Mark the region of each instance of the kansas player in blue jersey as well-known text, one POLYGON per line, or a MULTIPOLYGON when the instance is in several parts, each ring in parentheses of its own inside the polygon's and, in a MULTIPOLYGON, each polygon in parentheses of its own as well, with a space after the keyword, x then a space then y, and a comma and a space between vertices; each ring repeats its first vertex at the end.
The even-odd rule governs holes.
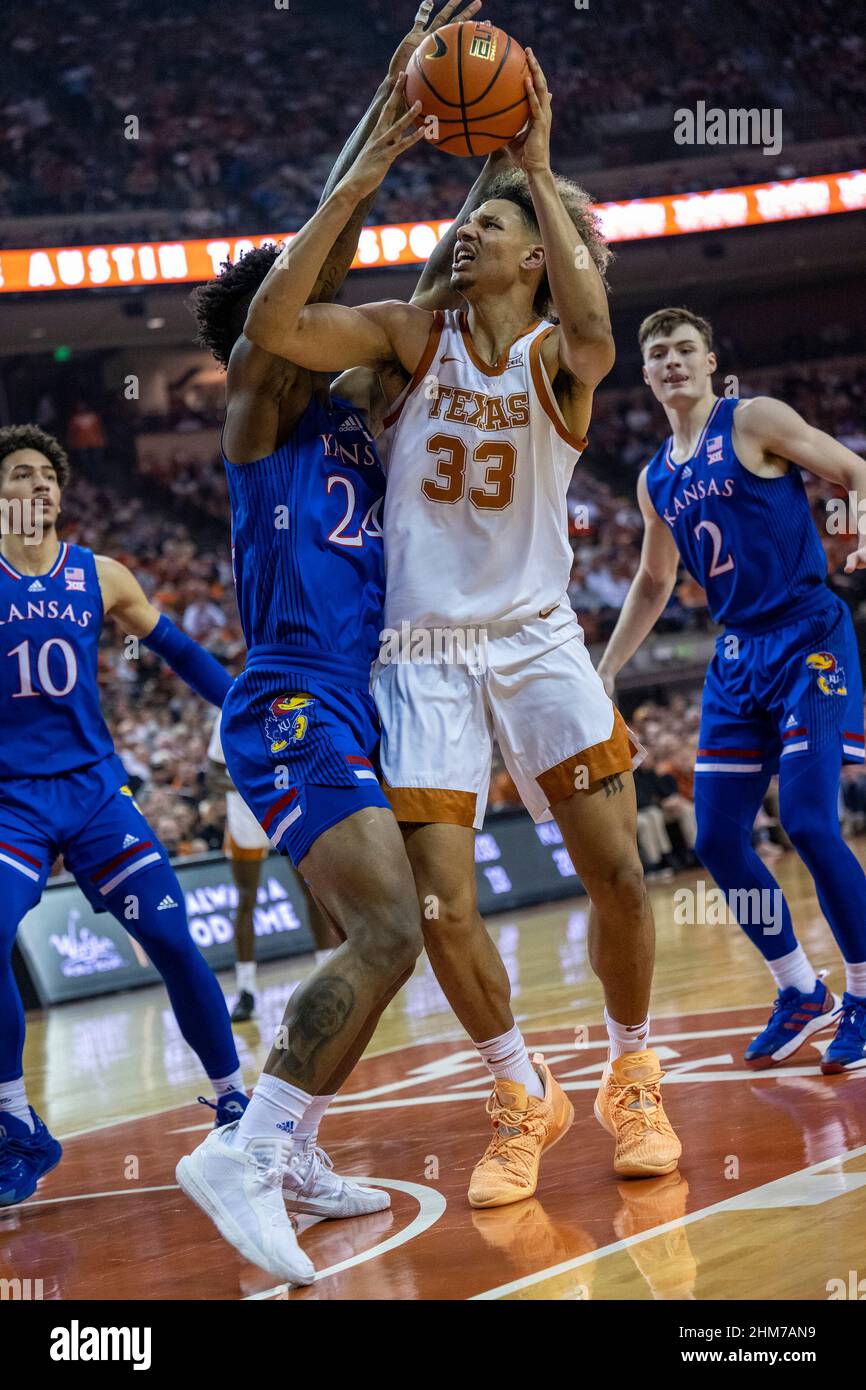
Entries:
MULTIPOLYGON (((866 1065, 866 875, 840 832, 837 804, 841 765, 864 761, 863 687, 855 634, 848 608, 827 586, 827 564, 799 471, 800 467, 860 496, 866 488, 866 462, 776 399, 717 398, 711 380, 716 367, 710 324, 686 309, 662 309, 646 318, 640 329, 644 379, 664 409, 673 432, 640 475, 637 494, 646 526, 640 565, 598 670, 609 687, 659 618, 671 595, 679 561, 705 590, 711 615, 724 627, 705 680, 695 782, 698 856, 724 891, 737 920, 764 957, 779 990, 769 1025, 746 1050, 746 1063, 761 1069, 784 1060, 816 1033, 837 1025, 821 1065, 828 1074, 866 1065), (781 823, 814 879, 817 896, 846 963, 846 991, 840 1002, 818 977, 793 933, 790 911, 772 875, 752 847, 752 827, 771 778, 778 771, 781 823)), ((846 573, 866 566, 866 543, 859 543, 846 560, 846 573)))
MULTIPOLYGON (((267 246, 247 255, 195 295, 200 338, 227 369, 227 408, 222 440, 231 503, 234 577, 249 659, 223 705, 222 742, 229 776, 274 843, 299 869, 343 943, 292 994, 276 1040, 243 1120, 210 1137, 177 1166, 178 1183, 244 1256, 290 1284, 309 1283, 316 1273, 296 1239, 287 1211, 334 1217, 362 1215, 389 1206, 388 1193, 335 1175, 316 1138, 320 1120, 367 1046, 385 1006, 412 972, 422 944, 417 895, 402 836, 376 775, 379 727, 368 681, 383 622, 384 568, 380 514, 385 482, 365 411, 330 389, 327 379, 255 345, 242 333, 248 310, 279 253, 267 246)), ((389 162, 421 137, 410 116, 398 117, 402 86, 394 81, 423 37, 432 6, 426 2, 392 60, 390 76, 343 150, 322 197, 344 186, 345 225, 314 285, 311 301, 333 300, 353 258, 363 220, 389 162)), ((432 28, 453 17, 458 0, 448 0, 432 28)), ((475 0, 455 17, 465 18, 479 7, 475 0)))
POLYGON ((0 1206, 18 1203, 33 1193, 40 1177, 58 1163, 62 1148, 28 1104, 22 1070, 25 1015, 12 971, 12 949, 19 922, 39 902, 53 862, 59 853, 95 911, 112 913, 143 948, 163 976, 182 1033, 214 1083, 218 1124, 242 1114, 246 1098, 224 998, 217 981, 189 935, 183 894, 165 850, 137 806, 101 712, 97 676, 99 636, 106 616, 162 656, 203 699, 219 706, 231 682, 221 665, 152 606, 132 573, 119 562, 58 538, 56 527, 70 464, 59 442, 34 425, 0 428, 0 501, 4 509, 0 539, 0 896, 4 905, 0 925, 0 1206))

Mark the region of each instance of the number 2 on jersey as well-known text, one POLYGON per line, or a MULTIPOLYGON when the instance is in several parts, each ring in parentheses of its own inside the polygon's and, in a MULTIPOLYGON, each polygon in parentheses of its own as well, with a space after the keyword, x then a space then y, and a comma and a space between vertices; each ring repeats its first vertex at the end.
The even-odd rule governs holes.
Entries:
POLYGON ((719 563, 722 550, 723 540, 721 530, 716 523, 706 520, 701 520, 694 528, 694 535, 699 538, 702 528, 708 532, 712 540, 713 552, 711 564, 708 574, 708 578, 714 578, 729 571, 734 568, 734 560, 730 553, 722 564, 719 563))

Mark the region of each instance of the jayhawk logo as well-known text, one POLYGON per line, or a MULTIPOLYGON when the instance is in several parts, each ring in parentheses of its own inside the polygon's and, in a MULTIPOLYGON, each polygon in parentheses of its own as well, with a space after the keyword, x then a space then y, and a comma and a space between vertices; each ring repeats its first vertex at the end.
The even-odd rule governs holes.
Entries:
POLYGON ((135 799, 133 791, 128 785, 124 784, 119 789, 121 794, 131 799, 135 809, 141 813, 140 808, 135 799))
POLYGON ((272 701, 265 719, 265 726, 271 752, 275 754, 283 751, 292 745, 300 743, 306 735, 309 724, 309 712, 314 703, 313 698, 304 693, 293 694, 287 693, 272 701))
POLYGON ((837 695, 846 696, 848 692, 845 681, 845 670, 830 652, 815 652, 806 657, 806 666, 818 672, 817 683, 819 689, 826 695, 837 695))

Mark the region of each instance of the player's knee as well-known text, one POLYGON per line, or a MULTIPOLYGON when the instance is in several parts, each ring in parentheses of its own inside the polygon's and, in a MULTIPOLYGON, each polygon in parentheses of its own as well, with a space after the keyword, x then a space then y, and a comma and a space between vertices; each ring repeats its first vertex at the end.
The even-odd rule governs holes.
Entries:
POLYGON ((819 808, 801 798, 797 800, 791 798, 780 802, 780 819, 783 829, 801 858, 807 861, 816 852, 824 850, 836 840, 842 840, 841 828, 836 815, 825 816, 819 808))
POLYGON ((456 886, 451 892, 422 894, 420 901, 422 930, 426 941, 434 941, 440 947, 450 943, 460 948, 481 925, 473 884, 456 886))
POLYGON ((355 943, 364 961, 389 977, 395 979, 412 970, 423 948, 423 939, 415 896, 398 892, 386 893, 380 895, 370 912, 365 914, 359 929, 353 934, 355 943))
POLYGON ((630 852, 599 866, 588 876, 584 875, 584 884, 595 907, 602 911, 615 911, 626 919, 642 915, 646 905, 646 892, 643 869, 636 847, 634 853, 630 852))
POLYGON ((694 853, 704 867, 711 873, 719 866, 728 862, 731 858, 732 838, 723 825, 711 819, 698 821, 694 853))

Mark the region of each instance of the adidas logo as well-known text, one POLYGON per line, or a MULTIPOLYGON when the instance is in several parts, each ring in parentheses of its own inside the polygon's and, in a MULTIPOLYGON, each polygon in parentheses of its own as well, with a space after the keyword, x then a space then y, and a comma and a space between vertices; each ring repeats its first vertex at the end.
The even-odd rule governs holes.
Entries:
POLYGON ((28 587, 28 592, 45 592, 45 586, 41 583, 39 579, 35 579, 28 587))
POLYGON ((792 713, 787 719, 785 727, 788 728, 795 726, 797 721, 795 717, 792 713))
POLYGON ((693 471, 689 465, 684 468, 681 476, 684 478, 688 478, 692 476, 693 471))
POLYGON ((164 910, 177 907, 178 905, 172 897, 168 893, 159 904, 157 910, 164 910))
POLYGON ((276 1124, 276 1128, 290 1134, 294 1132, 295 1126, 295 1122, 291 1120, 286 1121, 276 1124))
POLYGON ((338 432, 345 432, 356 431, 362 427, 356 416, 352 415, 347 417, 341 424, 338 432))
POLYGON ((131 834, 127 834, 124 838, 122 848, 125 849, 139 842, 139 838, 131 834))

